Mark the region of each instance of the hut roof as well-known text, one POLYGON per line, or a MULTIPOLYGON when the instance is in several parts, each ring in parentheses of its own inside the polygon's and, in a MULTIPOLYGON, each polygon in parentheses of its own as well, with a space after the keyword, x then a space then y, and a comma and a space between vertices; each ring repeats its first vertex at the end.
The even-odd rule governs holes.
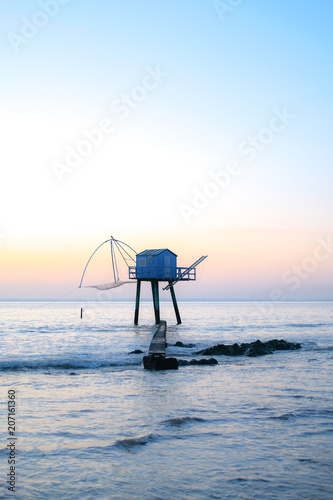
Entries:
POLYGON ((147 249, 137 254, 139 256, 151 256, 158 255, 166 251, 168 251, 177 257, 177 255, 173 252, 166 248, 162 249, 147 249))

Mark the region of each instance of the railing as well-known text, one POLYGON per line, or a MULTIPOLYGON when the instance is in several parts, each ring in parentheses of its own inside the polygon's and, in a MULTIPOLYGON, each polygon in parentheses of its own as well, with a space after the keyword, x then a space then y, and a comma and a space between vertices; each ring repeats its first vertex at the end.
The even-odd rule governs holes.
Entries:
POLYGON ((137 273, 137 266, 129 266, 129 279, 158 279, 164 281, 173 280, 177 279, 178 280, 186 281, 191 280, 196 280, 196 268, 191 269, 183 267, 177 267, 175 276, 174 269, 170 268, 160 267, 139 267, 139 273, 137 273))
POLYGON ((129 266, 129 279, 136 279, 136 267, 134 266, 129 266))
POLYGON ((196 280, 196 268, 188 269, 189 268, 185 268, 181 267, 183 268, 177 268, 177 274, 176 279, 179 280, 196 280))

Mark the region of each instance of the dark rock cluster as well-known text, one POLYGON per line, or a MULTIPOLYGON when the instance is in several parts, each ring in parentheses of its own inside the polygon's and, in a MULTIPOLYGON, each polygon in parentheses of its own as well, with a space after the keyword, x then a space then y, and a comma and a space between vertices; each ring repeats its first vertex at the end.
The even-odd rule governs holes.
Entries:
POLYGON ((145 369, 150 370, 177 370, 178 368, 178 362, 177 358, 170 358, 162 356, 156 356, 150 355, 148 356, 144 356, 143 359, 143 364, 145 369))
POLYGON ((243 355, 253 357, 270 354, 277 350, 293 350, 301 348, 301 344, 289 342, 282 339, 280 340, 275 339, 270 341, 262 342, 260 340, 250 343, 244 343, 240 344, 236 343, 231 345, 219 344, 215 346, 196 352, 196 354, 205 355, 215 355, 238 356, 243 355))
MULTIPOLYGON (((228 345, 220 344, 196 352, 197 355, 203 355, 207 356, 215 355, 238 356, 245 355, 243 356, 255 357, 270 354, 278 350, 295 350, 301 348, 301 344, 289 342, 283 339, 279 340, 275 339, 264 342, 258 340, 254 342, 240 344, 236 343, 228 345)), ((143 357, 144 368, 150 370, 173 370, 178 369, 178 366, 201 365, 217 365, 218 361, 214 358, 191 359, 190 361, 179 359, 160 356, 149 355, 143 357)), ((174 346, 183 347, 193 347, 193 344, 184 344, 178 341, 174 346)), ((143 353, 139 349, 131 352, 131 354, 136 354, 143 353)))
POLYGON ((191 348, 195 347, 195 344, 190 343, 188 344, 184 344, 183 342, 179 341, 178 341, 173 345, 176 347, 191 348))

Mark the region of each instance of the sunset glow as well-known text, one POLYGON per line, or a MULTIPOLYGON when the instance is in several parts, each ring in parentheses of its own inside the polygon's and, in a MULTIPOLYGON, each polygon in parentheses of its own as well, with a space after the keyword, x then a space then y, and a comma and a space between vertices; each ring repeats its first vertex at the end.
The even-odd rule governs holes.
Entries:
MULTIPOLYGON (((90 5, 64 1, 56 14, 43 26, 28 28, 22 18, 38 24, 40 6, 31 1, 19 4, 9 2, 1 22, 3 36, 2 57, 6 70, 0 82, 2 101, 2 183, 0 229, 0 299, 54 299, 77 287, 85 264, 94 249, 112 235, 140 251, 149 248, 168 248, 177 253, 179 266, 189 265, 204 253, 209 258, 198 270, 199 281, 177 286, 180 298, 271 299, 272 290, 281 289, 285 299, 333 299, 330 279, 333 263, 332 228, 331 107, 332 7, 327 1, 314 8, 311 2, 298 7, 285 1, 273 5, 261 0, 254 3, 245 1, 223 13, 212 3, 177 2, 128 4, 96 2, 90 5)), ((108 257, 97 254, 88 279, 107 281, 110 273, 108 257)), ((133 298, 134 287, 123 288, 116 297, 133 298)))

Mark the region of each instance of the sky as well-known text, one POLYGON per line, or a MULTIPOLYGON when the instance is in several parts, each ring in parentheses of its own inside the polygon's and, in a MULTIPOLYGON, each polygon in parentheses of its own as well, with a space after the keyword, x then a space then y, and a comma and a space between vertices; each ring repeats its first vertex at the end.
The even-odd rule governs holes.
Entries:
MULTIPOLYGON (((179 298, 298 300, 332 299, 333 235, 332 103, 333 5, 329 0, 267 2, 263 0, 190 1, 130 0, 125 2, 94 0, 2 0, 0 21, 1 99, 0 299, 54 299, 78 287, 86 261, 97 246, 112 235, 140 252, 147 248, 168 248, 178 255, 178 266, 188 266, 203 254, 209 256, 198 270, 198 281, 176 285, 179 298)), ((101 250, 91 262, 86 284, 107 278, 111 266, 101 250)), ((134 287, 122 287, 115 297, 134 297, 134 287)), ((81 289, 69 297, 80 299, 81 289)))

